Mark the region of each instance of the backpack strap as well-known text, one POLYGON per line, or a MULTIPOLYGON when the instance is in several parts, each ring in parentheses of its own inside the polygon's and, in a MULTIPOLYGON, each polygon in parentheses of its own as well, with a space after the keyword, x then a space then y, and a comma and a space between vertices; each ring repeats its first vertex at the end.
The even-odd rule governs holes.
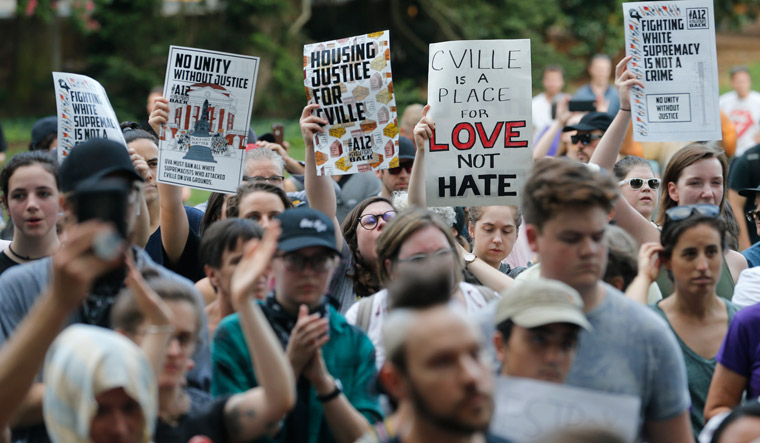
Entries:
POLYGON ((363 331, 367 332, 369 327, 372 311, 372 306, 374 298, 374 294, 371 296, 365 297, 359 300, 358 304, 359 303, 357 315, 357 322, 356 326, 360 327, 363 331))

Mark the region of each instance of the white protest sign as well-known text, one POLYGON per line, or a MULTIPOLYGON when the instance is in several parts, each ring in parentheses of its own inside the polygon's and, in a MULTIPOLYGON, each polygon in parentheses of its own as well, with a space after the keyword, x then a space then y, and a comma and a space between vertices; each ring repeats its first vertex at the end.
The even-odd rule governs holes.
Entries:
POLYGON ((393 89, 390 59, 389 31, 383 31, 337 40, 312 44, 304 46, 304 84, 309 104, 317 103, 321 107, 313 111, 315 115, 328 121, 324 133, 315 134, 315 148, 317 171, 319 175, 341 175, 399 166, 398 155, 398 130, 397 112, 393 89))
POLYGON ((518 40, 485 40, 459 41, 431 44, 429 52, 428 102, 431 106, 429 115, 435 123, 434 137, 430 140, 425 157, 427 206, 519 205, 521 188, 532 166, 531 75, 530 40, 518 40))
POLYGON ((635 441, 639 430, 640 398, 635 396, 611 394, 525 378, 507 377, 498 377, 495 395, 495 409, 491 423, 491 433, 518 443, 529 441, 552 432, 581 427, 601 427, 615 432, 627 441, 635 441))
POLYGON ((260 58, 199 49, 170 46, 164 89, 164 96, 169 99, 169 120, 159 133, 159 149, 158 182, 218 192, 234 193, 242 180, 244 161, 260 58))
POLYGON ((634 86, 631 90, 631 107, 635 141, 671 141, 722 140, 719 108, 718 77, 713 4, 711 0, 692 0, 674 2, 645 2, 623 3, 625 25, 626 53, 633 57, 628 68, 645 84, 644 88, 634 86))
POLYGON ((118 142, 126 146, 119 122, 113 110, 104 88, 95 80, 87 76, 69 73, 53 72, 57 108, 58 128, 58 159, 61 163, 75 145, 92 138, 107 138, 118 142))

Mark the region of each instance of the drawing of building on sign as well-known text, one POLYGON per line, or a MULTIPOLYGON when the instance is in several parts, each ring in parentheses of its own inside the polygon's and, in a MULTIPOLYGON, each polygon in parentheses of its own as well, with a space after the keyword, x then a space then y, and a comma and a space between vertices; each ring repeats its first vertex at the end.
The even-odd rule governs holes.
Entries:
POLYGON ((185 104, 174 107, 171 111, 166 125, 161 135, 162 140, 170 141, 169 150, 188 151, 192 146, 197 145, 194 141, 204 141, 203 146, 207 147, 214 156, 237 158, 246 147, 248 124, 238 124, 239 128, 235 129, 236 100, 229 91, 218 85, 206 83, 198 83, 190 86, 187 93, 187 100, 185 104), (205 121, 202 125, 198 125, 205 117, 205 121))

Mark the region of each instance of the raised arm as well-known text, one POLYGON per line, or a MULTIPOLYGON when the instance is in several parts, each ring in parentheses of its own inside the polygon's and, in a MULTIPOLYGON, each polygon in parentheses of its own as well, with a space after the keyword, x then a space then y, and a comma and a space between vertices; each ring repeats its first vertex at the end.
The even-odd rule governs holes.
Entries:
MULTIPOLYGON (((615 118, 601 139, 589 162, 595 164, 609 171, 613 168, 619 154, 631 117, 630 89, 634 84, 643 88, 643 83, 635 77, 633 73, 627 70, 627 63, 631 60, 631 56, 627 56, 619 62, 616 68, 616 84, 621 103, 620 108, 615 118)), ((631 206, 624 198, 618 198, 615 207, 615 219, 618 225, 628 232, 641 244, 649 242, 659 242, 659 230, 631 206)))
POLYGON ((430 106, 428 103, 423 109, 421 120, 418 122, 414 129, 414 140, 416 149, 415 158, 412 168, 408 191, 408 202, 410 207, 415 207, 426 208, 425 158, 425 150, 427 141, 432 137, 435 128, 435 124, 431 118, 427 116, 430 106))
POLYGON ((67 246, 59 249, 53 257, 52 268, 52 278, 48 287, 5 345, 0 351, 0 385, 3 391, 3 400, 0 404, 0 429, 5 428, 16 409, 24 399, 43 362, 47 349, 58 334, 72 311, 78 307, 90 291, 93 282, 97 276, 121 263, 121 257, 111 261, 105 261, 92 254, 92 245, 99 236, 106 235, 114 230, 101 222, 89 221, 83 224, 69 228, 67 246))
POLYGON ((325 175, 317 176, 317 169, 314 142, 314 138, 317 133, 324 133, 323 126, 327 124, 327 120, 317 117, 311 113, 321 106, 317 104, 309 104, 304 108, 299 122, 303 139, 305 144, 305 158, 304 185, 309 206, 322 212, 332 219, 335 227, 338 251, 342 249, 343 239, 339 221, 337 219, 337 202, 332 177, 325 175))
POLYGON ((266 273, 277 245, 277 239, 280 233, 279 222, 273 222, 268 227, 262 241, 252 240, 246 245, 244 255, 233 274, 231 283, 232 299, 238 311, 242 329, 259 386, 232 397, 225 406, 225 421, 229 435, 236 441, 249 441, 271 432, 295 404, 296 399, 294 374, 292 368, 267 320, 253 296, 253 288, 258 278, 266 273))
POLYGON ((127 287, 131 290, 133 297, 148 326, 145 337, 139 345, 148 358, 157 377, 161 374, 166 354, 174 329, 172 325, 173 313, 159 295, 148 286, 130 256, 127 260, 128 271, 126 282, 127 287))
MULTIPOLYGON (((466 265, 468 270, 481 282, 481 284, 499 293, 508 290, 514 283, 514 279, 513 279, 504 273, 492 267, 481 259, 476 257, 474 261, 466 265)), ((457 248, 460 257, 467 253, 462 246, 457 243, 457 248)))
POLYGON ((655 282, 659 273, 660 265, 659 253, 663 250, 662 246, 657 242, 646 243, 641 245, 638 255, 638 272, 636 276, 625 291, 626 296, 642 304, 647 305, 649 288, 653 282, 655 282))
POLYGON ((547 156, 547 154, 558 132, 562 130, 566 126, 567 122, 572 115, 568 108, 568 104, 570 99, 570 95, 565 95, 557 101, 556 110, 556 117, 548 128, 535 144, 533 148, 533 160, 535 161, 547 156))
MULTIPOLYGON (((160 225, 171 229, 162 229, 161 234, 163 248, 171 264, 175 263, 181 256, 185 248, 190 231, 189 222, 183 206, 182 197, 182 187, 161 183, 157 184, 161 208, 160 215, 160 225)), ((149 125, 159 135, 161 127, 166 124, 169 112, 168 100, 162 97, 157 99, 149 118, 149 125)))

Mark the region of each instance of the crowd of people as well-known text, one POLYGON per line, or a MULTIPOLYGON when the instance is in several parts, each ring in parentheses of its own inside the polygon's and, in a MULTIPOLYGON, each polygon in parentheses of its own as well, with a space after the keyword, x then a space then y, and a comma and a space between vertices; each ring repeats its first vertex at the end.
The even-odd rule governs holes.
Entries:
MULTIPOLYGON (((562 68, 548 65, 543 74, 544 91, 533 99, 534 166, 522 189, 520 206, 427 207, 424 151, 436 128, 427 106, 409 105, 400 120, 399 165, 386 170, 334 177, 317 174, 314 140, 328 122, 314 114, 318 104, 304 106, 299 123, 305 147, 304 159, 293 158, 287 142, 277 143, 272 134, 249 134, 242 181, 235 194, 214 193, 199 207, 184 206, 183 188, 157 181, 159 133, 169 117, 169 101, 154 90, 149 97, 147 121, 120 125, 128 148, 106 139, 91 139, 75 147, 59 166, 55 156, 57 120, 45 117, 34 126, 29 151, 12 156, 0 173, 3 206, 10 218, 0 252, 0 425, 4 439, 17 442, 214 442, 237 441, 320 442, 507 442, 489 431, 498 402, 510 401, 497 395, 497 377, 512 377, 636 398, 641 406, 635 418, 637 439, 652 442, 744 442, 760 438, 760 337, 754 327, 760 319, 760 94, 751 90, 749 72, 740 66, 730 71, 734 90, 721 98, 724 140, 683 142, 675 148, 635 143, 631 137, 630 87, 643 85, 628 69, 628 56, 613 67, 609 56, 599 55, 590 60, 590 80, 573 98, 594 103, 594 112, 570 112, 562 68)), ((537 441, 624 442, 611 428, 559 429, 537 441)))

